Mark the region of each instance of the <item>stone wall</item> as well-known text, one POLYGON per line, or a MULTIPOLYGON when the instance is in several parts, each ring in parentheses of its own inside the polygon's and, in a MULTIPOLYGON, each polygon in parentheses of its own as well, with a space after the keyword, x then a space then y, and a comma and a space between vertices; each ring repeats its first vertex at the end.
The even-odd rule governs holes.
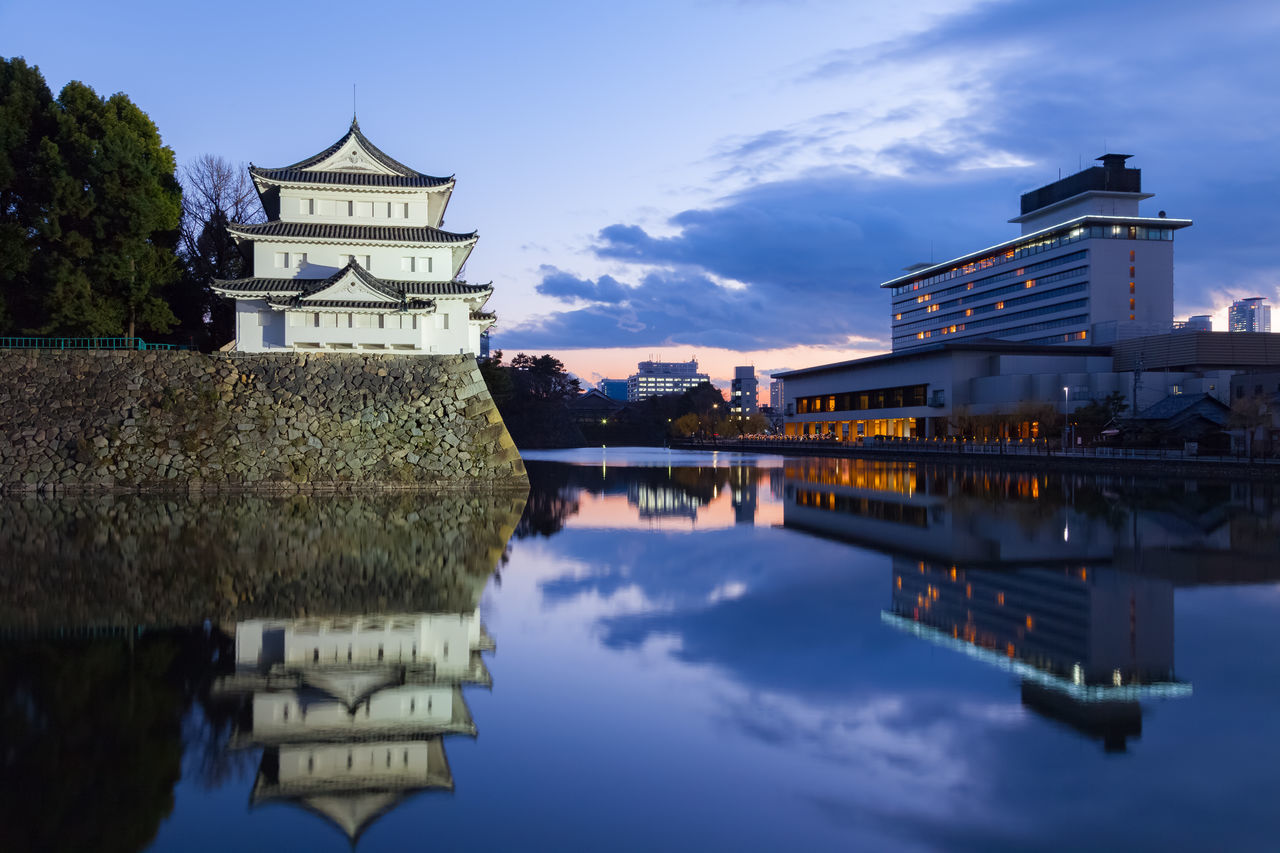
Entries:
POLYGON ((267 487, 301 489, 377 486, 448 487, 525 487, 524 466, 470 355, 410 356, 355 354, 204 354, 178 351, 124 352, 0 351, 0 491, 267 487))

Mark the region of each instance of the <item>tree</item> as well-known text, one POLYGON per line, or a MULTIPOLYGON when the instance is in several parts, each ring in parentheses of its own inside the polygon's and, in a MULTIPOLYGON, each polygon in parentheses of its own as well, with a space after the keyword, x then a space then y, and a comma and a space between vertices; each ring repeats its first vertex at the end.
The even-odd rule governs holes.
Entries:
POLYGON ((1269 424, 1272 419, 1267 398, 1261 394, 1248 397, 1239 397, 1232 401, 1228 424, 1231 429, 1241 431, 1244 440, 1246 455, 1253 459, 1254 441, 1259 428, 1269 424))
POLYGON ((103 99, 79 81, 70 83, 51 101, 38 70, 18 59, 0 62, 0 98, 4 111, 0 146, 4 151, 0 168, 0 297, 4 303, 4 328, 31 332, 91 335, 133 335, 138 328, 165 332, 176 320, 160 292, 179 276, 175 256, 181 208, 181 190, 174 175, 174 157, 149 118, 122 93, 103 99))
POLYGON ((1117 423, 1119 417, 1127 408, 1126 396, 1119 392, 1113 392, 1100 400, 1093 400, 1071 413, 1071 421, 1076 425, 1079 435, 1086 441, 1094 441, 1107 428, 1117 423))
POLYGON ((497 350, 490 359, 480 364, 481 373, 515 443, 522 448, 580 446, 584 437, 565 405, 580 394, 579 380, 566 371, 562 362, 550 355, 535 356, 519 353, 506 368, 502 364, 502 353, 497 350))
POLYGON ((266 217, 255 188, 244 167, 234 165, 222 157, 205 154, 185 165, 180 174, 183 190, 182 219, 179 248, 184 273, 171 290, 169 299, 178 317, 177 336, 200 344, 203 349, 215 346, 234 335, 234 305, 211 290, 212 279, 235 279, 251 275, 252 267, 227 230, 227 224, 262 222, 266 217))
POLYGON ((44 173, 44 159, 52 154, 53 138, 56 134, 55 108, 52 95, 38 69, 29 66, 20 57, 12 60, 0 60, 0 331, 15 331, 31 325, 40 317, 39 274, 32 269, 38 243, 45 235, 46 219, 52 204, 52 186, 44 173))
POLYGON ((690 412, 677 418, 673 421, 672 428, 673 433, 677 435, 686 437, 698 434, 701 426, 701 419, 696 413, 690 412))
POLYGON ((558 400, 564 402, 576 398, 581 392, 579 380, 567 372, 562 362, 549 354, 536 357, 521 353, 511 361, 512 379, 519 392, 538 400, 558 400))

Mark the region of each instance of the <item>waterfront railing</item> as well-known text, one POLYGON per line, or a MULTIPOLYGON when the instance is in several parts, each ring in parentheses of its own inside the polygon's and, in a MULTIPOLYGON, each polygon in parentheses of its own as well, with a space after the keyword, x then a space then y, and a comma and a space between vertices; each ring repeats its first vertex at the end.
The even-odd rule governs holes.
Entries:
POLYGON ((1215 454, 1174 449, 1101 446, 1080 446, 1064 449, 1061 443, 1043 439, 1014 441, 990 441, 950 438, 875 438, 851 440, 791 436, 787 437, 697 438, 680 440, 674 444, 702 449, 743 449, 755 451, 784 453, 793 450, 810 452, 828 450, 837 454, 850 451, 977 456, 1032 456, 1071 459, 1111 459, 1156 460, 1219 463, 1250 463, 1280 467, 1280 456, 1251 454, 1242 451, 1225 454, 1215 454))
POLYGON ((185 345, 162 343, 149 343, 138 337, 0 337, 0 349, 38 350, 131 350, 138 351, 161 350, 186 350, 191 348, 185 345))

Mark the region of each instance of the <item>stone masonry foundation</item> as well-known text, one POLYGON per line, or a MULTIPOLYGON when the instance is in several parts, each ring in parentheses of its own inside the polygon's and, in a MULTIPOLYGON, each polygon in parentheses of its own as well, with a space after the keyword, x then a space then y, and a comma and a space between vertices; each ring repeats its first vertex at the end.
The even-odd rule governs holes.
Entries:
POLYGON ((28 491, 276 488, 302 490, 374 487, 527 488, 524 466, 472 357, 461 355, 415 356, 360 354, 206 354, 178 351, 0 351, 0 492, 28 491))

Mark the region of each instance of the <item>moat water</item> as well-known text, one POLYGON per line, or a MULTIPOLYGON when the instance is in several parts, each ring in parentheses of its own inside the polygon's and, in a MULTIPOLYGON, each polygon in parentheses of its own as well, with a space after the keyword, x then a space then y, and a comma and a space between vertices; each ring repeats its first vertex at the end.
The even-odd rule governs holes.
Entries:
POLYGON ((933 464, 595 448, 527 455, 532 490, 526 495, 159 496, 0 499, 0 850, 734 850, 1274 849, 1280 819, 1280 484, 1032 474, 933 464))

